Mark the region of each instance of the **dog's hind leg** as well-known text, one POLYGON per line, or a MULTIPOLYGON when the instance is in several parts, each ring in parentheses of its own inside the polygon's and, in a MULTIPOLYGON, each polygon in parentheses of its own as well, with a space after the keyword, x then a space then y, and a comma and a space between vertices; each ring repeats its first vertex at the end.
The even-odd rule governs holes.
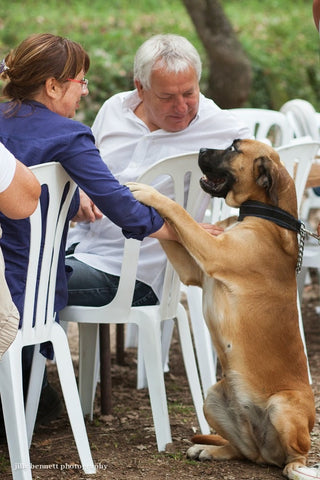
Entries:
POLYGON ((239 451, 231 446, 229 442, 219 435, 211 434, 213 435, 195 435, 191 440, 196 444, 188 450, 187 454, 188 458, 202 461, 209 460, 222 460, 239 459, 243 458, 239 451))
POLYGON ((247 396, 242 398, 239 387, 233 388, 229 377, 228 383, 225 378, 209 389, 204 408, 204 412, 209 425, 220 435, 202 436, 197 436, 192 439, 198 444, 188 450, 189 458, 196 458, 200 460, 207 460, 211 459, 222 460, 246 458, 257 463, 271 463, 282 467, 285 457, 284 452, 279 440, 279 436, 275 427, 271 424, 268 412, 264 409, 253 404, 247 396), (268 455, 264 458, 263 451, 263 446, 266 442, 269 446, 267 450, 268 455))
MULTIPOLYGON (((270 418, 279 435, 280 441, 283 446, 285 453, 285 467, 283 471, 283 475, 290 477, 290 472, 306 464, 307 455, 310 448, 310 432, 313 426, 315 413, 314 408, 313 395, 310 387, 309 391, 283 391, 272 396, 269 402, 270 418)), ((273 445, 270 445, 270 451, 273 445)))
POLYGON ((196 435, 192 440, 197 443, 187 451, 187 457, 202 460, 220 460, 241 459, 245 457, 238 447, 239 439, 242 433, 238 426, 237 414, 238 405, 234 405, 228 386, 223 379, 210 388, 204 406, 204 412, 209 425, 220 435, 196 435))
POLYGON ((194 445, 188 449, 187 453, 187 457, 194 460, 206 461, 217 460, 223 460, 242 459, 244 458, 239 451, 231 446, 229 442, 226 442, 225 445, 206 445, 198 444, 194 445))

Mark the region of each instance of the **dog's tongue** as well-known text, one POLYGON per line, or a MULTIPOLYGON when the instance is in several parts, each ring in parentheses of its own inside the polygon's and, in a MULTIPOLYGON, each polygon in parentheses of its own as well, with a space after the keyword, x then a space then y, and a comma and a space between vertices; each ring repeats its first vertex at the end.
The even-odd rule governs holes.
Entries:
POLYGON ((225 179, 221 177, 216 177, 212 179, 211 182, 216 183, 214 184, 219 184, 224 183, 225 179))
POLYGON ((208 179, 208 178, 205 174, 202 178, 205 182, 211 184, 215 185, 220 184, 224 182, 224 178, 222 177, 215 177, 211 179, 208 179))

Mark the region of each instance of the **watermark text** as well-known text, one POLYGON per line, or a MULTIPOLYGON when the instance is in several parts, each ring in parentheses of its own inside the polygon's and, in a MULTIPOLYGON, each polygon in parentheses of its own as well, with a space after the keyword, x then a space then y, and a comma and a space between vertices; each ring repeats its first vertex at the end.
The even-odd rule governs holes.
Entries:
MULTIPOLYGON (((29 463, 31 464, 20 463, 16 463, 14 466, 14 470, 21 470, 25 469, 38 470, 60 470, 58 471, 67 470, 87 470, 85 469, 87 468, 80 464, 70 464, 66 463, 60 464, 37 464, 29 463)), ((93 466, 98 470, 105 470, 109 467, 105 464, 98 463, 93 466)))

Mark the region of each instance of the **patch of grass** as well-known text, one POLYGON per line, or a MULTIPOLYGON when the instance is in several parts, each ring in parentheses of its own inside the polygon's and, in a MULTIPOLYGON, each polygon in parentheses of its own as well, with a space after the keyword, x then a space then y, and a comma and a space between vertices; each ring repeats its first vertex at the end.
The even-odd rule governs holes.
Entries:
POLYGON ((186 454, 183 452, 179 452, 167 453, 166 451, 165 456, 174 459, 176 461, 181 461, 185 462, 187 461, 186 454))
POLYGON ((174 403, 169 403, 168 406, 169 414, 176 414, 188 416, 194 412, 194 407, 192 406, 187 405, 173 402, 174 403))
POLYGON ((1 454, 0 457, 0 472, 1 474, 8 473, 8 472, 10 468, 10 463, 9 458, 8 458, 1 454))

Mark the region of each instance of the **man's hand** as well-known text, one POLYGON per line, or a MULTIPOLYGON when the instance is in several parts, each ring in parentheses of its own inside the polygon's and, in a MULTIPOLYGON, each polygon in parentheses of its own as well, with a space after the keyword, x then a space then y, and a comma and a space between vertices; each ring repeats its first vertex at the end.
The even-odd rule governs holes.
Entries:
POLYGON ((199 223, 200 226, 209 233, 214 236, 217 236, 224 232, 224 229, 221 227, 213 224, 203 223, 199 223))
POLYGON ((94 222, 94 221, 102 218, 103 216, 102 212, 98 208, 86 194, 86 193, 79 189, 80 197, 80 204, 79 209, 76 215, 72 220, 74 222, 94 222))

